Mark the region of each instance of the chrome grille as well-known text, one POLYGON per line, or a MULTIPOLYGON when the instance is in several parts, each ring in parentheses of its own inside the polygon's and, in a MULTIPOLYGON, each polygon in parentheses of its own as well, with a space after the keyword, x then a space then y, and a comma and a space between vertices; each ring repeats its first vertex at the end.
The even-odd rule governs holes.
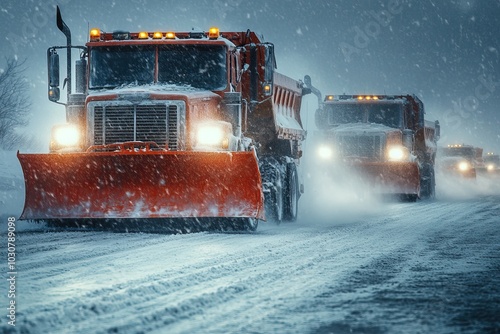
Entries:
POLYGON ((182 131, 179 131, 179 127, 177 107, 176 105, 169 105, 168 110, 168 146, 170 150, 174 150, 175 151, 179 149, 179 135, 182 131))
POLYGON ((174 104, 159 104, 151 105, 118 105, 94 106, 94 145, 113 144, 113 143, 129 141, 154 141, 160 146, 167 146, 171 150, 175 150, 179 149, 179 122, 178 117, 179 111, 178 105, 174 104))

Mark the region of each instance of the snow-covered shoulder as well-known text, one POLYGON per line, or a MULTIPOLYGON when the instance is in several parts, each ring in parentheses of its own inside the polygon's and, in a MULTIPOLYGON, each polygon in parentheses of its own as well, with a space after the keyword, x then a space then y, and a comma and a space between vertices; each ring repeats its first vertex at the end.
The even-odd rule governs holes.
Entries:
POLYGON ((16 151, 0 151, 0 224, 2 232, 6 230, 7 217, 14 217, 16 220, 21 214, 23 207, 25 191, 22 169, 18 160, 16 151))

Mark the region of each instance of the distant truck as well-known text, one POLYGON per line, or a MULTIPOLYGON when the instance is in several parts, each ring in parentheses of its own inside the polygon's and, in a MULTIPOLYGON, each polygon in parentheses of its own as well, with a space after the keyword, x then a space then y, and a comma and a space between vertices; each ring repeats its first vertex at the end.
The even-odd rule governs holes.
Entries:
POLYGON ((483 164, 482 157, 482 148, 475 147, 471 145, 461 144, 454 144, 438 149, 438 165, 440 170, 444 175, 457 176, 467 179, 476 179, 478 169, 482 168, 483 164))
POLYGON ((483 156, 483 160, 484 166, 481 168, 477 171, 483 175, 490 176, 500 176, 500 157, 499 155, 492 152, 488 152, 487 154, 483 156))
POLYGON ((205 32, 141 31, 137 32, 121 31, 107 32, 91 28, 88 42, 83 46, 72 45, 70 31, 57 7, 57 27, 66 35, 67 45, 50 47, 47 51, 48 73, 48 99, 65 106, 67 123, 53 127, 49 154, 18 154, 24 174, 26 186, 26 199, 21 219, 59 223, 96 223, 110 221, 136 221, 141 223, 149 219, 158 219, 167 225, 188 220, 193 223, 220 229, 254 230, 259 220, 267 218, 294 221, 297 217, 298 203, 303 187, 298 169, 306 133, 300 116, 302 96, 311 92, 302 81, 293 79, 277 72, 274 45, 264 41, 253 31, 223 32, 213 26, 205 32), (67 52, 66 74, 67 102, 60 103, 59 49, 67 52), (72 48, 81 51, 75 67, 76 89, 72 90, 72 48))
POLYGON ((356 174, 365 182, 370 184, 382 194, 395 195, 406 201, 415 201, 419 198, 433 197, 435 193, 435 172, 434 168, 437 144, 440 134, 440 126, 438 121, 426 121, 424 115, 424 104, 416 95, 327 95, 317 112, 315 119, 319 138, 317 148, 318 158, 331 164, 346 166, 356 174))

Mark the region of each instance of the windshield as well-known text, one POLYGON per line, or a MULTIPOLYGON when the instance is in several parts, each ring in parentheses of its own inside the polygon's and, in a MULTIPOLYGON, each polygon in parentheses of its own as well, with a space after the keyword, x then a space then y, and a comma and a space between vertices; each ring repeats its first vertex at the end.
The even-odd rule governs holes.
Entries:
POLYGON ((187 85, 197 88, 212 90, 220 90, 226 88, 226 54, 224 46, 218 45, 167 45, 159 47, 159 66, 158 81, 161 83, 187 85))
POLYGON ((91 52, 91 67, 90 80, 89 84, 90 88, 111 88, 123 85, 132 84, 150 84, 154 82, 155 46, 114 46, 112 47, 105 47, 93 48, 91 52))
POLYGON ((226 59, 225 47, 221 45, 162 45, 157 47, 152 45, 133 45, 131 46, 117 46, 95 47, 91 50, 91 64, 89 89, 112 88, 132 84, 141 85, 146 84, 159 83, 188 86, 209 90, 223 90, 227 84, 226 59), (158 67, 157 80, 155 80, 155 61, 158 49, 158 67))
POLYGON ((329 123, 333 125, 352 123, 371 123, 382 124, 393 128, 397 128, 401 127, 402 121, 402 105, 393 103, 378 103, 372 104, 362 102, 364 103, 339 103, 327 105, 326 107, 329 112, 329 123))
POLYGON ((470 147, 447 147, 442 149, 442 155, 445 157, 462 157, 466 158, 471 159, 475 156, 475 152, 474 148, 470 147))

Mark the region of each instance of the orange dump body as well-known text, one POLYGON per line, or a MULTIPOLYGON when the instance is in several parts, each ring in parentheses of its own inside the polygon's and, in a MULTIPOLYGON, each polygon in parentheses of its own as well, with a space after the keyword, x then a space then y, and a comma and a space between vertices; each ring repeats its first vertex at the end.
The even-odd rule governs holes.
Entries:
POLYGON ((82 153, 18 154, 25 178, 26 190, 25 204, 21 219, 41 220, 46 219, 69 219, 92 218, 119 219, 124 218, 203 217, 247 217, 263 219, 263 199, 258 166, 254 152, 211 152, 119 151, 117 152, 92 152, 82 153))

